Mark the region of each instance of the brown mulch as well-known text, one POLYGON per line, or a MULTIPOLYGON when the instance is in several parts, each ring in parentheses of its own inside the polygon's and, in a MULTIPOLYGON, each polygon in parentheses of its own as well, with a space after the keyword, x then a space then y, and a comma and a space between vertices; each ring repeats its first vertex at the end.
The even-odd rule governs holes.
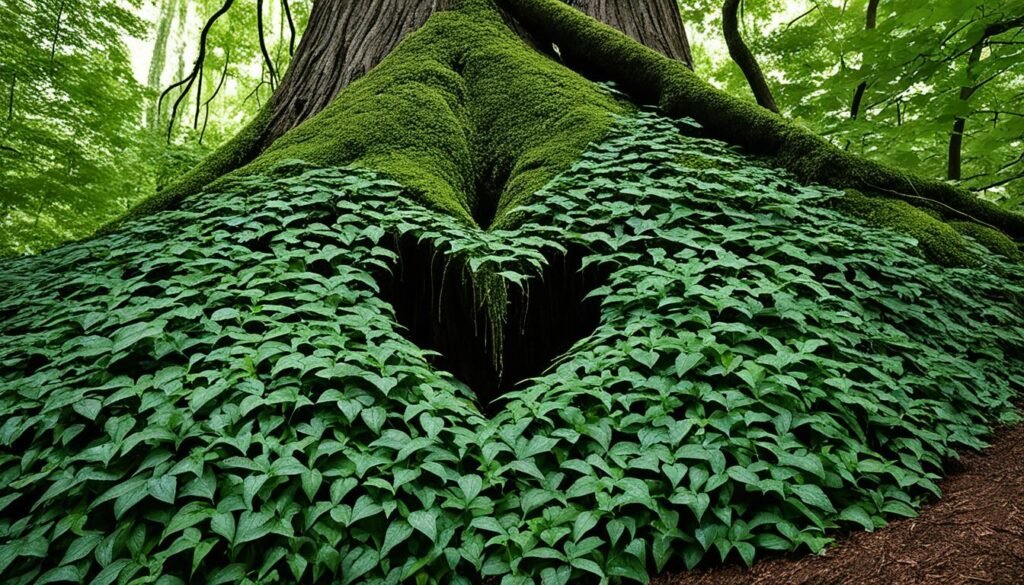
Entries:
POLYGON ((873 533, 859 532, 851 534, 819 556, 811 555, 798 558, 772 558, 756 563, 752 569, 730 566, 673 575, 664 575, 652 580, 652 585, 883 585, 919 584, 952 585, 1024 585, 1024 425, 998 432, 990 448, 981 453, 966 455, 942 483, 943 497, 922 509, 919 518, 898 520, 873 533))

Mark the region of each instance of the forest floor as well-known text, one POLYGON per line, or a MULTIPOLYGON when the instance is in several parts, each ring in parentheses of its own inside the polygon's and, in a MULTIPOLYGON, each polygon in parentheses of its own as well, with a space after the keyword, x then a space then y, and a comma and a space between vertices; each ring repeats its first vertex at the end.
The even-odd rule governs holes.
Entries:
POLYGON ((937 585, 1024 585, 1024 426, 1017 426, 995 434, 991 447, 982 452, 965 455, 959 462, 950 464, 950 474, 941 484, 943 497, 922 509, 919 517, 894 521, 873 533, 859 532, 846 535, 821 555, 769 558, 756 563, 751 570, 736 566, 726 566, 688 573, 664 575, 652 580, 652 585, 900 585, 908 584, 937 585))

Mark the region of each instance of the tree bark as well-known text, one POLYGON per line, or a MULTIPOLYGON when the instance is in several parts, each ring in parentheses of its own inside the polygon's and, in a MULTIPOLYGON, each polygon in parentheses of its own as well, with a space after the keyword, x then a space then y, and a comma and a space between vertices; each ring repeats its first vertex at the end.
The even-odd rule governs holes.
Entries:
MULTIPOLYGON (((960 180, 962 175, 962 146, 966 123, 966 117, 956 117, 949 140, 948 155, 947 180, 960 180)), ((968 62, 968 77, 980 59, 983 46, 983 42, 979 41, 971 51, 968 62)), ((968 102, 977 89, 977 86, 965 86, 960 89, 959 99, 963 102, 968 102)))
MULTIPOLYGON (((860 113, 863 98, 868 85, 866 80, 862 80, 856 89, 854 97, 851 106, 850 115, 851 119, 857 119, 860 113)), ((876 29, 878 7, 880 0, 869 0, 866 16, 866 25, 865 30, 870 31, 876 29)), ((862 70, 864 64, 862 63, 862 70)))
POLYGON ((749 84, 758 104, 771 111, 779 113, 778 107, 761 69, 756 59, 743 40, 739 31, 738 10, 741 0, 725 0, 722 11, 723 19, 723 32, 731 57, 741 69, 749 84))
POLYGON ((568 3, 588 15, 617 29, 645 45, 669 57, 681 61, 692 69, 693 65, 691 50, 678 7, 674 0, 569 0, 568 3))
MULTIPOLYGON (((966 124, 966 117, 957 117, 954 122, 950 138, 948 152, 947 180, 960 180, 962 176, 962 150, 963 140, 966 124)), ((982 36, 971 49, 967 67, 968 79, 974 68, 981 59, 983 48, 990 38, 1020 27, 1024 27, 1024 15, 1004 21, 1000 21, 989 25, 984 31, 982 36)), ((960 101, 966 103, 985 82, 974 85, 961 87, 959 97, 960 101)))
MULTIPOLYGON (((406 35, 418 29, 434 12, 450 8, 455 0, 320 0, 314 3, 307 27, 287 73, 271 99, 271 117, 260 141, 261 151, 286 132, 326 107, 341 90, 375 66, 389 54, 406 35)), ((569 2, 584 12, 621 31, 655 50, 692 66, 690 47, 674 0, 573 0, 569 2)))

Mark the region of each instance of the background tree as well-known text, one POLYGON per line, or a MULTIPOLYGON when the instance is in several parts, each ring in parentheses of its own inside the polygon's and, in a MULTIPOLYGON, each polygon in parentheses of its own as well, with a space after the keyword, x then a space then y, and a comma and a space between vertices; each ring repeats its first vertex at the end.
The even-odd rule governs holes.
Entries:
POLYGON ((145 91, 134 78, 122 37, 144 35, 143 23, 132 11, 138 4, 101 0, 54 0, 37 2, 5 2, 0 9, 0 82, 3 86, 0 131, 0 250, 26 252, 37 250, 69 237, 85 235, 98 222, 123 212, 135 200, 147 194, 147 181, 138 181, 141 102, 145 91))

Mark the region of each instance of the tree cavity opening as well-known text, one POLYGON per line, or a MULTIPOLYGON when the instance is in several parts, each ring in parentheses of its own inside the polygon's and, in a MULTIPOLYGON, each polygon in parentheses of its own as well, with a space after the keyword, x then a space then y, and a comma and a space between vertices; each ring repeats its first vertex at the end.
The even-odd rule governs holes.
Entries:
POLYGON ((449 372, 470 388, 477 398, 481 411, 493 409, 492 402, 525 380, 539 376, 575 343, 593 333, 600 321, 600 300, 584 298, 606 281, 607 275, 592 265, 583 270, 582 263, 586 250, 571 247, 565 255, 554 252, 546 253, 546 264, 541 274, 531 277, 522 288, 510 283, 507 287, 505 323, 493 323, 467 268, 461 260, 449 257, 411 236, 399 236, 393 247, 399 258, 391 273, 381 272, 377 277, 382 297, 392 305, 402 334, 421 348, 436 351, 440 355, 427 358, 433 367, 449 372), (494 326, 501 327, 501 343, 495 348, 494 326))

